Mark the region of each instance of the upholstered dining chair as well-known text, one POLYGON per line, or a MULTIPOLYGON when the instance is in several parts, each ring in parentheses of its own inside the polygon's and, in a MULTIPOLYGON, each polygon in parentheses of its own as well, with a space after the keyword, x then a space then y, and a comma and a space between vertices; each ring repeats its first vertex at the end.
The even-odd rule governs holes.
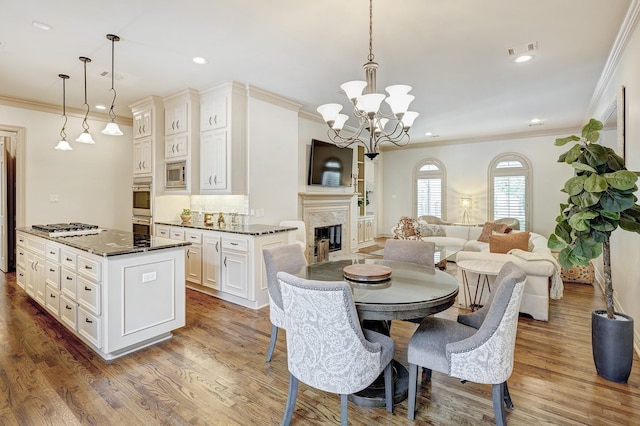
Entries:
POLYGON ((468 381, 492 385, 492 401, 497 425, 506 425, 505 404, 510 408, 514 408, 506 384, 512 372, 519 307, 526 280, 526 275, 523 270, 512 262, 507 262, 501 269, 496 279, 493 290, 486 304, 479 310, 470 314, 459 315, 457 321, 434 317, 425 318, 409 341, 408 348, 409 378, 408 418, 414 420, 418 372, 420 366, 426 369, 426 381, 431 381, 431 371, 435 370, 457 378, 464 382, 468 381))
POLYGON ((265 263, 269 298, 271 329, 271 335, 269 347, 266 357, 266 362, 270 362, 275 346, 277 340, 278 328, 285 328, 283 307, 279 284, 276 276, 278 272, 283 271, 292 273, 297 271, 307 264, 303 250, 299 244, 292 244, 291 245, 279 246, 263 250, 263 255, 265 263))
POLYGON ((385 241, 383 259, 388 260, 401 261, 414 263, 434 268, 434 261, 435 243, 426 241, 416 240, 388 239, 385 241))
POLYGON ((299 381, 323 391, 340 394, 341 400, 341 424, 346 426, 348 418, 347 402, 348 395, 365 389, 384 371, 386 409, 389 413, 393 411, 393 397, 392 360, 394 352, 394 341, 388 336, 361 328, 349 285, 345 282, 334 282, 306 280, 280 271, 277 276, 280 283, 284 310, 286 328, 288 368, 290 373, 289 391, 282 424, 289 425, 294 411, 299 381))

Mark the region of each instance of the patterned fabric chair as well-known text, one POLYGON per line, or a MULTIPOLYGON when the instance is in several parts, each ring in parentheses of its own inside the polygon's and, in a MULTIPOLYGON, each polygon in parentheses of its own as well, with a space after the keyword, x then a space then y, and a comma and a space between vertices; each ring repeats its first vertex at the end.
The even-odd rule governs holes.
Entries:
POLYGON ((277 338, 278 328, 285 329, 284 314, 279 284, 276 276, 278 272, 282 271, 294 273, 307 264, 302 247, 296 243, 291 245, 281 246, 263 250, 263 254, 266 270, 269 298, 271 329, 271 335, 269 348, 266 357, 266 362, 270 362, 277 338))
POLYGON ((426 241, 416 240, 387 239, 385 242, 383 259, 414 263, 433 268, 434 266, 434 261, 435 243, 426 241))
POLYGON ((425 318, 410 340, 408 346, 409 378, 408 417, 414 420, 418 370, 420 366, 425 368, 427 381, 431 380, 431 370, 435 370, 466 381, 492 385, 493 407, 497 425, 506 425, 504 405, 513 408, 506 381, 513 371, 513 360, 519 307, 526 280, 525 272, 512 262, 507 262, 502 268, 496 279, 492 293, 486 304, 476 312, 458 316, 458 322, 430 316, 425 318))
POLYGON ((341 425, 347 425, 348 412, 347 407, 347 395, 366 389, 384 371, 386 406, 388 412, 393 412, 393 397, 392 362, 394 351, 394 342, 390 337, 368 330, 363 330, 360 325, 350 287, 347 283, 305 280, 281 271, 277 276, 280 282, 285 318, 287 343, 288 367, 290 374, 289 392, 282 424, 289 425, 295 406, 299 381, 318 389, 341 395, 341 425))

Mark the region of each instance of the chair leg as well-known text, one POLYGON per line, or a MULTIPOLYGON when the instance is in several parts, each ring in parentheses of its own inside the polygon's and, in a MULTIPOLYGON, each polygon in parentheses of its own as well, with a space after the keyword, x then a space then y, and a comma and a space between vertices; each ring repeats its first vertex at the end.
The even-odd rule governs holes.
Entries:
POLYGON ((508 388, 507 382, 505 380, 504 385, 504 395, 503 393, 504 402, 507 408, 512 409, 514 409, 514 405, 512 402, 508 388))
POLYGON ((394 363, 390 361, 385 368, 384 373, 385 390, 386 408, 389 413, 393 413, 394 399, 394 394, 393 373, 393 369, 392 364, 394 363))
POLYGON ((424 368, 425 381, 428 382, 432 381, 431 380, 432 374, 432 370, 427 368, 424 368))
POLYGON ((278 331, 278 327, 272 324, 271 331, 271 335, 269 348, 266 357, 266 362, 270 362, 273 353, 277 338, 278 331))
POLYGON ((414 421, 415 417, 415 409, 417 386, 417 379, 419 366, 415 364, 409 364, 409 378, 408 401, 408 418, 414 421))
POLYGON ((346 394, 342 394, 340 395, 341 399, 341 426, 348 426, 348 395, 346 394))
POLYGON ((504 407, 504 382, 499 384, 492 384, 492 399, 494 411, 494 415, 496 419, 496 426, 506 426, 506 417, 504 407))
POLYGON ((289 385, 288 396, 285 411, 281 425, 284 426, 289 426, 295 407, 297 395, 298 385, 298 379, 292 374, 290 374, 290 380, 289 385))

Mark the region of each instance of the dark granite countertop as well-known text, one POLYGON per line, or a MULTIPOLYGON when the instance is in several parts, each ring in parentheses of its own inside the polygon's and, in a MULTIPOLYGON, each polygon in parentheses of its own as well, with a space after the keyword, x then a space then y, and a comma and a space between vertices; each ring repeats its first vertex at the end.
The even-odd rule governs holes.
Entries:
POLYGON ((97 234, 77 236, 51 237, 45 232, 34 230, 30 228, 18 228, 17 230, 42 238, 84 251, 96 255, 105 257, 119 255, 138 253, 190 245, 190 242, 181 241, 118 230, 107 229, 97 234))
POLYGON ((179 221, 155 221, 155 225, 163 225, 187 228, 193 229, 214 231, 231 233, 257 236, 276 233, 285 232, 298 229, 295 227, 257 224, 247 225, 236 225, 238 226, 227 225, 223 228, 221 228, 216 225, 205 225, 202 222, 186 223, 179 221))

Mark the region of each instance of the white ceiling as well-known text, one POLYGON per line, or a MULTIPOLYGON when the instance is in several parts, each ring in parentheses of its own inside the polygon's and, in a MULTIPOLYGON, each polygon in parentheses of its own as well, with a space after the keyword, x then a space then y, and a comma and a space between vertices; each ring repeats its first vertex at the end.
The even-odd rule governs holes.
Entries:
MULTIPOLYGON (((111 69, 111 45, 104 35, 112 33, 122 38, 115 46, 116 114, 130 117, 129 104, 149 95, 165 96, 189 87, 200 90, 230 80, 251 84, 303 104, 303 110, 314 112, 319 104, 345 101, 338 86, 347 80, 364 79, 362 68, 368 53, 368 0, 191 0, 171 1, 149 0, 111 0, 107 3, 82 0, 4 0, 0 17, 0 96, 62 105, 62 85, 58 73, 70 74, 67 84, 67 107, 80 108, 83 103, 83 66, 77 57, 86 55, 93 60, 88 66, 89 104, 111 104, 111 78, 98 75, 111 69), (53 26, 45 32, 32 26, 34 19, 53 26), (199 55, 209 60, 206 65, 195 65, 191 59, 199 55)), ((579 127, 586 117, 588 106, 631 0, 547 0, 525 1, 501 0, 374 0, 373 49, 378 68, 378 91, 391 84, 410 84, 416 99, 410 108, 420 113, 410 133, 414 141, 434 141, 424 133, 431 131, 443 140, 579 127), (534 60, 524 64, 515 64, 506 49, 531 42, 539 43, 534 60), (529 120, 536 117, 544 120, 544 126, 529 126, 529 120)))

